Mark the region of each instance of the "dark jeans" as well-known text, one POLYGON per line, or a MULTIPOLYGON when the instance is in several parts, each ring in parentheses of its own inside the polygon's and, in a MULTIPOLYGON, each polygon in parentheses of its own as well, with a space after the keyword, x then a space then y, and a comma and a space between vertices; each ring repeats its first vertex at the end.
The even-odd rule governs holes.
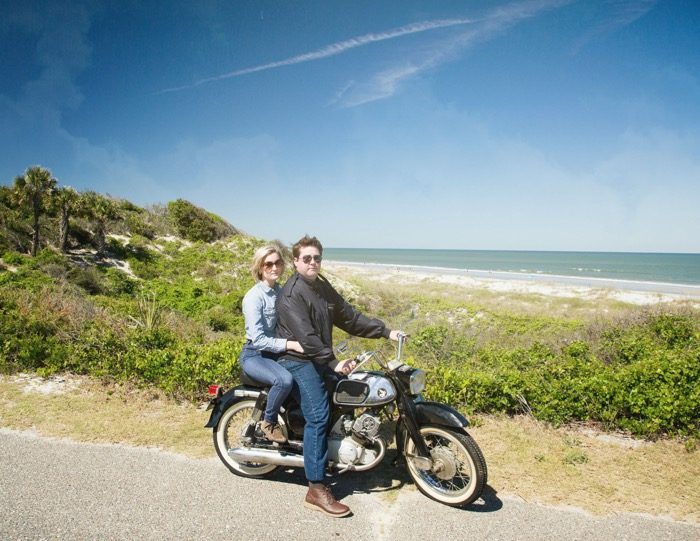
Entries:
POLYGON ((298 389, 301 408, 305 420, 303 448, 304 452, 304 467, 307 481, 317 483, 323 482, 328 458, 327 437, 327 431, 329 420, 329 401, 323 375, 327 368, 310 361, 300 361, 287 358, 281 358, 278 363, 291 373, 295 384, 295 394, 298 389))
POLYGON ((250 377, 265 384, 270 385, 264 417, 265 421, 276 423, 280 407, 292 389, 293 383, 292 375, 288 371, 272 358, 266 357, 264 353, 246 344, 242 350, 239 359, 241 369, 250 377))

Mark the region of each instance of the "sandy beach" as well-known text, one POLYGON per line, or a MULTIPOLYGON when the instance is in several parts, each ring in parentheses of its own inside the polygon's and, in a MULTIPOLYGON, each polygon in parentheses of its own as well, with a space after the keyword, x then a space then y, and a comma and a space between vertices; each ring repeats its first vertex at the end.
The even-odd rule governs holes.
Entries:
POLYGON ((402 284, 417 284, 425 281, 448 284, 466 288, 486 290, 501 293, 532 294, 552 297, 617 300, 622 302, 639 305, 649 305, 668 302, 683 301, 689 302, 695 307, 700 307, 700 286, 678 284, 560 276, 553 275, 454 269, 434 267, 419 267, 403 265, 364 263, 324 260, 324 269, 332 273, 349 274, 365 279, 402 284))

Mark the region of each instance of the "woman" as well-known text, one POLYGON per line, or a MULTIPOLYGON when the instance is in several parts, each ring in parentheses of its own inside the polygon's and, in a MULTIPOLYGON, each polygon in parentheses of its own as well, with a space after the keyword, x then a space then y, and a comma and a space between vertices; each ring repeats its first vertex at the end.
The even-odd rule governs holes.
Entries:
POLYGON ((284 260, 278 247, 266 246, 255 251, 251 267, 251 271, 257 282, 245 295, 242 304, 247 342, 242 351, 239 360, 242 370, 249 376, 258 381, 270 385, 264 417, 260 427, 266 438, 273 442, 284 443, 286 439, 277 421, 279 408, 291 390, 293 382, 291 374, 275 361, 280 353, 287 351, 304 352, 299 342, 274 337, 277 318, 275 304, 281 288, 277 282, 284 271, 284 260))

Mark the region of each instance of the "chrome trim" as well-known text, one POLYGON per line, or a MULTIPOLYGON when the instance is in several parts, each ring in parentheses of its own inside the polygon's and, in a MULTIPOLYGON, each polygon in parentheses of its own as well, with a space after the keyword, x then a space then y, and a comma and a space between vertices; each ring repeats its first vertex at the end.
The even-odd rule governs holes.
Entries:
MULTIPOLYGON (((303 454, 291 453, 290 452, 256 448, 237 447, 228 450, 228 454, 234 461, 245 463, 250 463, 271 464, 290 467, 300 468, 304 468, 304 461, 303 454)), ((363 471, 368 470, 376 466, 384 457, 386 453, 386 445, 383 440, 378 439, 374 441, 379 445, 379 451, 376 458, 368 464, 359 465, 329 462, 330 466, 338 470, 345 471, 363 471)))
POLYGON ((396 398, 397 392, 390 379, 385 376, 380 374, 361 371, 362 372, 356 372, 348 376, 348 379, 364 383, 369 387, 368 395, 364 401, 360 403, 351 403, 339 402, 335 400, 336 392, 333 393, 334 403, 359 407, 377 406, 393 402, 396 398))
POLYGON ((249 397, 256 398, 260 395, 260 391, 256 390, 255 391, 242 389, 236 389, 234 392, 234 396, 239 397, 249 397))
POLYGON ((233 460, 240 462, 248 462, 295 467, 304 467, 304 462, 303 455, 298 454, 265 449, 249 448, 243 448, 240 447, 227 450, 229 455, 233 460))
POLYGON ((421 470, 427 471, 432 470, 433 466, 433 462, 431 458, 423 457, 415 455, 406 455, 406 459, 411 461, 415 466, 417 468, 421 470))
POLYGON ((341 470, 341 473, 348 471, 365 471, 373 468, 382 461, 386 453, 386 445, 382 438, 378 438, 373 442, 379 445, 379 451, 375 460, 367 464, 358 465, 354 464, 330 463, 334 468, 341 470))

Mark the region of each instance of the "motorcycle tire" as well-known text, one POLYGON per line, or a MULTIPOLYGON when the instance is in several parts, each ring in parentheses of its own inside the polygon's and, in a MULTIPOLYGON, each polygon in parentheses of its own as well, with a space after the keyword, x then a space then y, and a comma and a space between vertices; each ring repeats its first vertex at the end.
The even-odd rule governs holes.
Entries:
POLYGON ((487 466, 482 452, 471 436, 466 432, 438 426, 422 426, 420 432, 429 451, 433 462, 433 469, 423 470, 409 458, 417 453, 413 440, 408 436, 405 447, 406 461, 409 473, 419 490, 428 497, 444 504, 455 507, 464 507, 479 498, 486 484, 487 478, 487 466))
POLYGON ((250 478, 259 478, 269 475, 279 467, 271 464, 240 462, 233 459, 228 453, 229 449, 243 446, 243 435, 252 420, 252 414, 256 404, 255 400, 247 399, 234 403, 224 411, 213 433, 214 446, 219 457, 229 470, 239 476, 250 478))

